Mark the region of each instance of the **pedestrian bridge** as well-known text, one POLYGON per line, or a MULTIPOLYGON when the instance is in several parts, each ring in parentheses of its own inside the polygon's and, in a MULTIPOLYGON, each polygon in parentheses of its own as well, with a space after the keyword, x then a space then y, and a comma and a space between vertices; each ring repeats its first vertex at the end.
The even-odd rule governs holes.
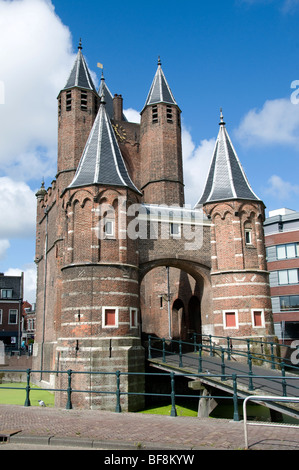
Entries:
POLYGON ((269 408, 273 419, 279 418, 280 414, 285 414, 299 419, 299 404, 291 401, 292 397, 299 397, 299 367, 291 363, 295 351, 291 347, 272 342, 267 342, 251 339, 206 336, 198 335, 199 343, 195 335, 193 342, 186 342, 174 340, 160 339, 152 336, 148 337, 148 359, 150 366, 178 375, 184 376, 190 380, 189 387, 194 390, 199 390, 200 396, 199 409, 204 410, 203 415, 208 416, 213 407, 213 391, 221 391, 232 396, 234 403, 234 419, 238 420, 237 402, 250 396, 269 396, 269 401, 255 401, 269 408), (284 397, 283 402, 271 401, 271 397, 284 397), (285 397, 290 397, 290 402, 285 401, 285 397))

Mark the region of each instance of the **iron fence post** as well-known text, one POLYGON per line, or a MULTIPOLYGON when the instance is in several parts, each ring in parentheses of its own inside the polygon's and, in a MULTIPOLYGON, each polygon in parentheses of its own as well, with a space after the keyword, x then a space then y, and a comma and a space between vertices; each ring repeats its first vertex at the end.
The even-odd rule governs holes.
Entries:
POLYGON ((230 360, 231 358, 230 343, 230 338, 228 335, 227 340, 227 359, 230 360))
POLYGON ((270 343, 271 351, 271 369, 275 369, 274 351, 273 347, 273 345, 274 347, 273 342, 270 343))
POLYGON ((249 391, 253 391, 254 389, 252 375, 253 375, 252 370, 252 355, 250 354, 248 354, 249 373, 249 382, 248 389, 249 391))
POLYGON ((224 355, 224 351, 222 347, 221 348, 221 381, 225 381, 226 380, 225 375, 225 370, 224 355))
POLYGON ((193 337, 194 351, 195 353, 197 351, 196 340, 196 333, 193 333, 193 337))
POLYGON ((235 421, 239 421, 238 401, 237 388, 237 376, 236 374, 232 374, 233 384, 233 401, 234 411, 233 420, 235 421))
POLYGON ((120 397, 120 371, 116 371, 116 382, 117 386, 116 393, 116 407, 115 411, 116 413, 120 413, 121 412, 120 397))
POLYGON ((68 398, 67 399, 66 409, 72 409, 71 395, 72 391, 71 385, 72 371, 73 370, 68 370, 67 372, 68 376, 68 380, 67 395, 68 398))
POLYGON ((151 337, 149 334, 148 341, 148 358, 151 359, 152 359, 151 350, 151 337))
POLYGON ((24 406, 28 407, 31 406, 29 395, 30 393, 30 377, 31 369, 27 369, 27 378, 26 393, 26 397, 25 401, 24 406))
POLYGON ((283 361, 281 364, 281 368, 282 378, 283 376, 282 382, 283 396, 286 397, 287 395, 286 389, 287 387, 287 383, 285 377, 285 364, 283 361))
POLYGON ((173 417, 177 416, 177 414, 175 404, 175 387, 174 372, 172 372, 170 373, 171 381, 171 416, 173 417))
POLYGON ((250 351, 250 342, 247 338, 246 343, 247 341, 247 355, 248 359, 247 360, 249 365, 250 358, 249 360, 250 356, 251 358, 250 351))
POLYGON ((198 373, 201 373, 202 371, 202 346, 203 345, 199 344, 199 358, 198 369, 198 373))

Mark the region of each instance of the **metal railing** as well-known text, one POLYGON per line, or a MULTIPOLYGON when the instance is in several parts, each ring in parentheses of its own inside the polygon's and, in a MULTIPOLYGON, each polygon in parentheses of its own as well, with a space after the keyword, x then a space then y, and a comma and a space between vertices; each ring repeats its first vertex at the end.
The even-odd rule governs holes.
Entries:
MULTIPOLYGON (((271 350, 271 354, 264 353, 263 357, 250 349, 250 341, 245 339, 248 350, 244 351, 237 349, 233 349, 231 342, 232 338, 228 337, 216 337, 227 340, 226 348, 212 341, 212 335, 207 336, 207 343, 202 342, 198 344, 195 340, 192 342, 154 337, 150 335, 148 338, 148 358, 153 360, 153 355, 158 352, 162 357, 162 362, 167 363, 167 356, 171 356, 178 355, 179 367, 183 368, 183 358, 188 358, 188 353, 186 353, 186 349, 190 351, 192 347, 194 353, 198 353, 198 373, 202 373, 202 364, 204 352, 211 357, 218 356, 221 360, 221 365, 222 375, 225 376, 225 371, 226 365, 225 360, 230 361, 234 358, 238 363, 238 359, 242 362, 248 364, 248 375, 253 377, 253 365, 255 361, 262 361, 263 365, 269 365, 271 369, 280 369, 282 377, 285 377, 286 367, 291 367, 294 373, 299 373, 299 367, 294 365, 286 364, 281 357, 274 354, 274 342, 260 342, 270 346, 271 350), (162 347, 157 347, 160 342, 162 347)), ((251 385, 249 389, 253 389, 251 385)))
POLYGON ((285 427, 298 428, 298 425, 281 424, 275 423, 248 422, 247 417, 247 412, 246 407, 249 400, 263 401, 294 402, 299 402, 299 397, 283 397, 255 396, 249 396, 244 399, 243 405, 243 412, 244 430, 245 450, 249 449, 248 442, 248 424, 258 426, 276 426, 285 427))
MULTIPOLYGON (((231 400, 233 404, 233 421, 240 421, 239 410, 239 403, 242 398, 238 394, 238 381, 246 379, 250 384, 251 376, 244 374, 240 375, 234 374, 225 376, 225 380, 230 380, 232 383, 232 395, 210 395, 177 393, 175 383, 176 377, 181 377, 173 372, 158 373, 132 372, 123 372, 119 371, 111 372, 96 372, 86 371, 86 372, 70 370, 62 371, 53 370, 43 371, 45 373, 56 375, 61 374, 66 375, 67 379, 67 388, 32 388, 31 385, 32 374, 42 372, 37 370, 26 369, 27 378, 25 387, 17 387, 0 385, 0 404, 1 402, 1 389, 16 389, 25 391, 25 399, 24 406, 27 407, 31 406, 31 394, 42 390, 46 390, 50 392, 66 392, 66 401, 65 408, 69 410, 73 409, 73 402, 72 398, 74 393, 80 393, 102 395, 109 395, 115 398, 115 412, 118 413, 122 412, 121 401, 121 397, 128 396, 139 396, 160 398, 164 398, 168 399, 171 405, 171 409, 170 416, 177 417, 177 399, 200 399, 231 400), (163 378, 169 381, 169 393, 154 393, 143 391, 138 392, 136 391, 129 392, 124 390, 125 385, 122 381, 122 377, 131 377, 134 376, 141 376, 145 379, 147 377, 155 377, 163 378), (102 376, 110 376, 115 377, 114 385, 108 390, 76 389, 72 387, 73 383, 73 378, 77 375, 102 376)), ((223 380, 223 374, 192 374, 188 373, 188 379, 194 380, 207 378, 210 379, 219 379, 223 380)), ((276 380, 281 379, 282 385, 282 393, 286 392, 282 377, 275 376, 276 380)), ((24 370, 10 370, 9 373, 17 373, 24 372, 24 370)), ((299 380, 299 377, 292 377, 293 380, 299 380)), ((7 372, 7 370, 0 370, 0 372, 7 372)))

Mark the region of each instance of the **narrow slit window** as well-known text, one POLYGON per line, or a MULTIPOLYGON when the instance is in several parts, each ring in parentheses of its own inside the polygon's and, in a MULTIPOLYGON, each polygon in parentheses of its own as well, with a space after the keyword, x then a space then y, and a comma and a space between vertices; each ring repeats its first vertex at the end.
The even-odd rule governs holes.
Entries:
POLYGON ((87 111, 87 92, 83 91, 81 91, 81 110, 86 111, 87 111))
POLYGON ((69 90, 66 94, 66 111, 71 111, 72 107, 72 92, 70 91, 69 90))
POLYGON ((157 106, 153 106, 152 109, 152 123, 158 123, 158 110, 157 106))
POLYGON ((250 229, 245 229, 245 241, 246 245, 251 245, 252 243, 252 230, 250 229))
POLYGON ((171 106, 167 106, 166 110, 167 116, 167 121, 168 123, 172 123, 173 121, 172 108, 171 106))

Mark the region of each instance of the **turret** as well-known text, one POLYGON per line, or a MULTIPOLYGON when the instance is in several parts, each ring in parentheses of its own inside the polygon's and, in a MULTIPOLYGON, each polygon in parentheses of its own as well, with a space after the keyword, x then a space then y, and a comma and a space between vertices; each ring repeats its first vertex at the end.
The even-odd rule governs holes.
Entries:
POLYGON ((141 151, 141 189, 144 195, 143 200, 147 203, 151 203, 172 205, 174 204, 182 206, 184 203, 184 192, 182 162, 181 127, 181 122, 180 118, 181 112, 176 102, 168 84, 162 69, 160 58, 158 64, 158 68, 153 81, 145 104, 141 113, 140 145, 141 151))
POLYGON ((97 113, 99 97, 97 93, 89 71, 84 57, 82 53, 82 45, 80 40, 77 56, 72 70, 65 86, 58 95, 58 154, 57 177, 60 177, 60 187, 62 191, 68 184, 72 180, 97 113))
POLYGON ((203 210, 211 220, 211 275, 213 290, 213 305, 215 329, 215 335, 233 336, 262 335, 272 333, 272 322, 270 294, 265 254, 265 248, 263 226, 265 206, 252 190, 227 132, 221 111, 220 127, 210 168, 203 193, 196 207, 203 205, 203 210))

